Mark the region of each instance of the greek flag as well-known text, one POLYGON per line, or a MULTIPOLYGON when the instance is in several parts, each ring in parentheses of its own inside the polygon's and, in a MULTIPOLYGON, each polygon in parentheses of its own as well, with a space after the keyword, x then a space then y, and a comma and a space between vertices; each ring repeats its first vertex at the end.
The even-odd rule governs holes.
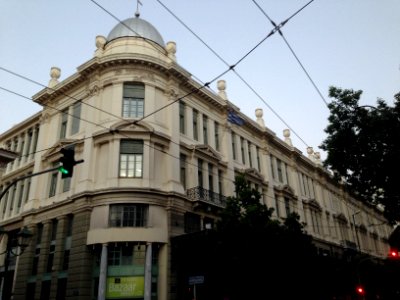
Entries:
POLYGON ((241 126, 245 124, 245 121, 241 118, 239 116, 235 111, 231 110, 228 113, 228 121, 239 126, 241 126))

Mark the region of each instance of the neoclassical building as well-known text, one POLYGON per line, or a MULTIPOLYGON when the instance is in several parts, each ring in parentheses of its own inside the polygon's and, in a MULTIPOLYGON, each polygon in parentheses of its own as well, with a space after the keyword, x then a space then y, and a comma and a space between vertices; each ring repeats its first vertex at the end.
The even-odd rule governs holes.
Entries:
MULTIPOLYGON (((305 155, 291 144, 289 130, 284 130, 282 139, 264 125, 262 109, 255 109, 255 120, 243 114, 227 97, 225 80, 218 80, 215 92, 194 80, 189 72, 177 63, 175 42, 165 42, 157 29, 138 16, 116 25, 107 36, 96 36, 94 57, 77 67, 76 73, 60 81, 61 70, 55 67, 51 69, 49 86, 32 97, 43 107, 41 111, 0 135, 0 147, 19 156, 4 166, 0 174, 0 186, 2 190, 22 176, 27 178, 18 181, 2 198, 0 204, 0 223, 7 231, 10 239, 25 225, 34 235, 23 255, 11 257, 7 272, 12 283, 1 287, 13 293, 13 299, 176 299, 176 286, 171 259, 171 238, 213 227, 228 196, 234 195, 234 179, 237 174, 243 174, 262 195, 262 202, 274 209, 274 217, 283 220, 290 212, 297 211, 308 233, 312 235, 321 255, 339 256, 348 248, 379 257, 385 257, 388 250, 387 239, 392 229, 386 222, 380 210, 366 205, 349 195, 341 184, 337 184, 321 163, 319 154, 308 148, 305 155), (62 179, 60 172, 54 171, 35 176, 27 176, 58 166, 62 148, 74 149, 76 160, 84 159, 84 163, 75 166, 73 177, 62 179)), ((0 261, 2 280, 4 272, 4 253, 0 261)), ((7 247, 7 238, 3 238, 0 243, 3 250, 7 247)))

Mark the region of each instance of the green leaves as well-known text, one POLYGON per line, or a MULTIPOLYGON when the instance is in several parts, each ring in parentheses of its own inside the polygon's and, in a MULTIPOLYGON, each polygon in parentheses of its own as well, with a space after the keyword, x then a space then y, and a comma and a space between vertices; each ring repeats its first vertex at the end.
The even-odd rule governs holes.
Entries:
POLYGON ((376 107, 367 105, 366 106, 358 105, 363 91, 356 91, 331 87, 328 94, 334 100, 329 104, 330 114, 328 119, 329 123, 325 130, 328 135, 320 147, 327 152, 327 158, 324 165, 336 173, 337 178, 344 178, 353 192, 357 194, 364 202, 375 204, 379 203, 385 205, 385 216, 393 223, 400 220, 400 204, 399 193, 396 187, 398 183, 398 169, 400 165, 400 94, 395 95, 394 107, 388 106, 384 100, 378 98, 376 107))

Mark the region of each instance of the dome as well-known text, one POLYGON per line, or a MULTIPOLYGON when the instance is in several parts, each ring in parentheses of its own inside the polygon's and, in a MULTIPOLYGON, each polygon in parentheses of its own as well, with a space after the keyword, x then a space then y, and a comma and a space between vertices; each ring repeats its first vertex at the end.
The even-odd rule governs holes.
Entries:
POLYGON ((125 20, 121 23, 118 24, 112 29, 107 38, 108 42, 118 38, 131 36, 132 37, 141 37, 152 41, 158 44, 164 48, 165 44, 162 37, 155 27, 148 22, 138 17, 134 18, 130 18, 125 20))

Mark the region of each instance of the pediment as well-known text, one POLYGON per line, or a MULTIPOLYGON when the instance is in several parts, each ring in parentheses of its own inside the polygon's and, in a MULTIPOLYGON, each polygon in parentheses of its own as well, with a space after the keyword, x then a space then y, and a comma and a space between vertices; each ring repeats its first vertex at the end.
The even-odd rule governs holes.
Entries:
POLYGON ((283 184, 285 185, 274 186, 275 190, 277 190, 277 191, 292 197, 296 197, 294 191, 288 184, 283 184))
POLYGON ((209 145, 202 144, 200 145, 195 145, 194 147, 194 151, 199 152, 199 153, 204 155, 205 156, 209 159, 211 159, 219 161, 221 160, 221 158, 220 154, 210 147, 209 145))
POLYGON ((309 206, 313 208, 318 210, 322 210, 322 209, 321 205, 314 199, 312 198, 310 199, 304 199, 303 202, 304 204, 309 206))
POLYGON ((61 140, 60 140, 47 150, 42 156, 42 160, 47 160, 51 161, 57 159, 59 155, 61 157, 60 150, 63 148, 74 145, 81 144, 84 142, 82 140, 74 139, 63 139, 61 140))
POLYGON ((118 122, 114 124, 110 127, 110 132, 125 132, 129 131, 142 132, 154 132, 154 127, 153 127, 146 122, 142 121, 137 121, 127 119, 129 120, 123 120, 118 122))
POLYGON ((346 223, 348 223, 348 221, 346 217, 343 213, 338 213, 334 215, 335 218, 342 221, 346 223))
POLYGON ((264 179, 264 176, 261 175, 259 171, 254 168, 248 168, 244 170, 245 174, 248 175, 252 176, 252 177, 256 178, 261 181, 265 180, 264 179))

